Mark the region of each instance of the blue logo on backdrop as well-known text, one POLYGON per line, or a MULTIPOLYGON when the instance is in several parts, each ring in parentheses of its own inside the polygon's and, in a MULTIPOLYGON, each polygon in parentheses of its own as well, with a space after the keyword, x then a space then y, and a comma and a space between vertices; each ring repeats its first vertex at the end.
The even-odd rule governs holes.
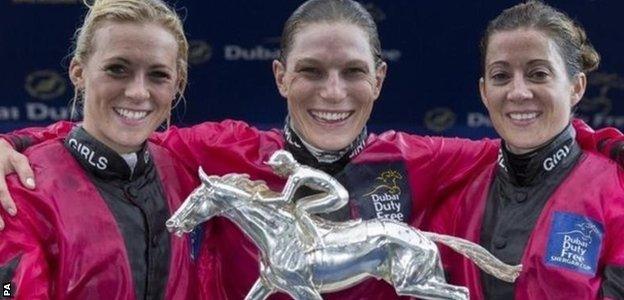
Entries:
POLYGON ((546 258, 546 264, 567 268, 571 270, 592 275, 595 275, 604 232, 602 224, 587 217, 571 213, 555 212, 549 236, 546 258))

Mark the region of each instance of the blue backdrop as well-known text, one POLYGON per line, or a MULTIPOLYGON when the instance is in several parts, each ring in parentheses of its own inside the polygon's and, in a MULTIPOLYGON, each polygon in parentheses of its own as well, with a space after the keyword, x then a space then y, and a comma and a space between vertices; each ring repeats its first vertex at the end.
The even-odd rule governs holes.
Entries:
MULTIPOLYGON (((519 2, 498 0, 485 1, 363 0, 363 4, 372 12, 378 23, 385 57, 389 65, 389 73, 380 99, 377 103, 369 124, 373 132, 393 128, 424 134, 453 135, 474 137, 489 136, 494 134, 478 96, 477 81, 480 76, 478 42, 487 22, 502 10, 519 2)), ((271 72, 271 61, 277 54, 281 26, 293 10, 304 1, 268 0, 178 0, 171 2, 185 18, 185 25, 191 45, 190 54, 190 80, 186 95, 187 103, 179 107, 174 114, 174 122, 183 125, 227 118, 242 119, 260 127, 282 126, 286 104, 276 91, 271 72)), ((46 124, 68 117, 68 104, 73 96, 73 90, 67 76, 71 39, 85 9, 81 0, 1 0, 0 7, 0 57, 4 67, 0 83, 0 132, 35 124, 46 124)), ((592 42, 603 58, 599 71, 590 76, 589 89, 577 113, 595 127, 614 126, 624 129, 624 17, 624 2, 619 0, 562 0, 547 2, 565 11, 584 25, 592 42)))

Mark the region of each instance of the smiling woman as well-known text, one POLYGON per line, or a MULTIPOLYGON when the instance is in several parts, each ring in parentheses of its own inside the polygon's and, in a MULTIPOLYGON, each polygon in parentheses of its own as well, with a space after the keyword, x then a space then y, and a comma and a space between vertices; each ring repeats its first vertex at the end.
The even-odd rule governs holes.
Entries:
POLYGON ((93 3, 77 36, 75 53, 69 69, 70 78, 84 105, 84 120, 63 139, 55 139, 34 147, 26 154, 34 166, 34 175, 41 179, 36 190, 26 190, 16 181, 9 179, 9 188, 22 212, 19 219, 8 220, 6 229, 0 233, 0 282, 14 282, 15 296, 20 299, 188 299, 196 296, 192 283, 194 276, 188 255, 189 239, 170 239, 164 227, 168 215, 176 208, 183 197, 182 191, 190 189, 193 178, 177 166, 167 151, 146 141, 156 128, 168 118, 176 94, 183 91, 186 80, 186 57, 187 45, 180 18, 161 0, 98 0, 93 3), (167 178, 167 185, 161 185, 162 178, 167 178))
POLYGON ((355 140, 365 126, 371 114, 374 101, 378 98, 385 76, 387 65, 383 62, 376 66, 366 32, 358 26, 344 22, 336 23, 319 23, 306 26, 299 30, 289 50, 285 61, 275 61, 273 65, 277 85, 281 95, 287 99, 289 113, 294 131, 314 148, 337 151, 345 148, 355 140))
POLYGON ((566 70, 566 64, 555 41, 542 31, 528 28, 493 33, 489 40, 486 51, 485 74, 480 86, 483 101, 488 109, 493 124, 511 152, 518 154, 530 152, 545 144, 566 127, 570 121, 572 109, 581 99, 585 91, 586 83, 586 73, 579 72, 570 76, 566 70))
POLYGON ((96 139, 119 153, 128 153, 138 151, 150 134, 168 118, 178 86, 178 76, 176 63, 178 50, 176 40, 168 30, 155 23, 132 24, 108 22, 102 23, 95 32, 92 40, 94 51, 87 60, 73 59, 70 66, 70 77, 76 88, 84 94, 84 117, 83 128, 96 139))
POLYGON ((619 237, 624 228, 624 191, 622 184, 624 173, 621 168, 590 151, 583 151, 575 140, 576 131, 570 125, 573 107, 580 102, 585 91, 587 74, 598 66, 599 56, 589 42, 583 29, 563 13, 538 1, 528 1, 505 10, 489 24, 482 43, 483 75, 479 83, 482 100, 488 110, 494 126, 503 139, 499 160, 475 175, 476 180, 456 191, 455 199, 440 206, 433 223, 433 230, 477 241, 507 264, 523 264, 523 271, 515 284, 504 282, 477 270, 465 259, 449 252, 444 256, 452 283, 467 285, 471 290, 471 296, 476 299, 539 299, 562 298, 591 299, 622 299, 624 295, 624 247, 619 237))
MULTIPOLYGON (((251 178, 265 180, 273 190, 282 189, 284 180, 276 176, 265 163, 277 149, 287 149, 300 164, 322 170, 337 179, 349 191, 348 204, 331 213, 318 216, 335 221, 382 218, 391 219, 427 229, 431 219, 457 212, 459 206, 445 206, 466 196, 472 183, 489 184, 488 177, 480 176, 485 171, 496 165, 500 142, 491 140, 475 141, 453 138, 427 137, 392 131, 379 134, 367 134, 366 124, 383 85, 387 68, 380 55, 380 45, 376 26, 371 16, 360 3, 350 0, 308 0, 295 10, 285 24, 282 35, 280 58, 273 62, 273 75, 280 94, 289 105, 284 130, 261 131, 239 121, 207 122, 188 128, 171 128, 164 133, 150 136, 150 141, 165 146, 193 173, 200 165, 208 174, 247 173, 251 178)), ((202 226, 203 235, 195 239, 195 251, 201 283, 200 287, 213 299, 242 299, 258 279, 258 250, 233 223, 217 219, 202 226)), ((142 71, 140 60, 119 63, 123 68, 114 68, 114 73, 130 74, 119 78, 103 73, 105 79, 128 87, 132 97, 124 94, 112 100, 102 110, 119 130, 133 125, 150 106, 139 106, 149 102, 135 99, 138 86, 149 92, 149 87, 167 86, 166 80, 152 82, 149 71, 142 71)), ((323 295, 323 299, 385 299, 398 297, 391 285, 381 280, 368 280, 346 290, 323 295)), ((8 137, 18 147, 65 135, 76 126, 70 123, 58 123, 44 130, 28 129, 8 137)), ((576 123, 577 137, 585 148, 595 151, 595 141, 601 137, 581 123, 576 123)), ((475 205, 460 210, 473 217, 461 222, 445 219, 444 224, 465 224, 482 221, 475 205)), ((306 187, 298 189, 294 198, 305 202, 315 191, 306 187)), ((0 171, 10 168, 2 165, 14 151, 5 150, 0 142, 0 171)), ((190 192, 191 189, 178 188, 176 180, 171 180, 163 187, 190 192)), ((106 130, 103 134, 115 142, 122 133, 106 130)), ((150 41, 165 34, 160 30, 153 30, 150 41)), ((519 118, 533 117, 530 111, 521 110, 519 118)), ((8 194, 2 192, 2 173, 0 173, 0 199, 8 194)), ((150 100, 165 99, 157 94, 152 94, 150 100)), ((341 203, 328 201, 325 205, 333 207, 341 203)), ((482 289, 476 284, 471 291, 477 293, 482 289)), ((562 158, 557 157, 557 166, 563 166, 562 158)), ((143 116, 147 121, 155 111, 143 116)), ((133 188, 123 193, 133 195, 133 188)), ((92 101, 90 93, 85 101, 92 101)), ((488 91, 488 100, 494 92, 488 91)), ((138 37, 136 43, 144 40, 138 37)))

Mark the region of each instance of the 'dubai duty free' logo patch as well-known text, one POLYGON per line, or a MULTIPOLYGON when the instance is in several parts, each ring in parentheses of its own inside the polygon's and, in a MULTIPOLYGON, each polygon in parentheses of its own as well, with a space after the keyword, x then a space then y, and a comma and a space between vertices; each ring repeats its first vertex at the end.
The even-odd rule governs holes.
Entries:
POLYGON ((369 197, 374 208, 376 217, 389 219, 400 220, 404 220, 404 215, 401 210, 402 205, 401 200, 402 191, 399 185, 399 181, 403 179, 402 174, 395 170, 390 169, 382 172, 380 174, 376 179, 377 183, 371 191, 363 195, 363 197, 369 197))
POLYGON ((405 222, 410 220, 411 206, 411 193, 409 188, 407 175, 402 162, 386 162, 382 163, 356 164, 346 166, 348 167, 344 170, 349 174, 345 179, 347 185, 352 199, 356 202, 359 215, 363 220, 372 219, 390 219, 405 222))
POLYGON ((603 225, 596 221, 584 216, 572 213, 559 212, 555 212, 549 236, 545 260, 548 265, 563 267, 575 271, 591 275, 595 275, 604 232, 603 225))

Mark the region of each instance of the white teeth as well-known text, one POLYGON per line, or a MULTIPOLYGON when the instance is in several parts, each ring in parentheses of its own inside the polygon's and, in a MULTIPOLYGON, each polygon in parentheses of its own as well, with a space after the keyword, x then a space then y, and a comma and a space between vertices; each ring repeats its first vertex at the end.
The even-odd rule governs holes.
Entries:
POLYGON ((534 112, 532 113, 510 113, 509 116, 514 120, 521 120, 519 121, 533 119, 537 117, 538 113, 534 112))
POLYGON ((339 112, 341 113, 335 112, 327 112, 315 111, 311 111, 311 114, 316 117, 327 121, 341 121, 348 118, 349 117, 351 113, 349 112, 339 112))
POLYGON ((135 120, 139 120, 143 118, 147 115, 147 111, 135 111, 122 108, 115 108, 115 111, 122 116, 129 119, 135 120))

